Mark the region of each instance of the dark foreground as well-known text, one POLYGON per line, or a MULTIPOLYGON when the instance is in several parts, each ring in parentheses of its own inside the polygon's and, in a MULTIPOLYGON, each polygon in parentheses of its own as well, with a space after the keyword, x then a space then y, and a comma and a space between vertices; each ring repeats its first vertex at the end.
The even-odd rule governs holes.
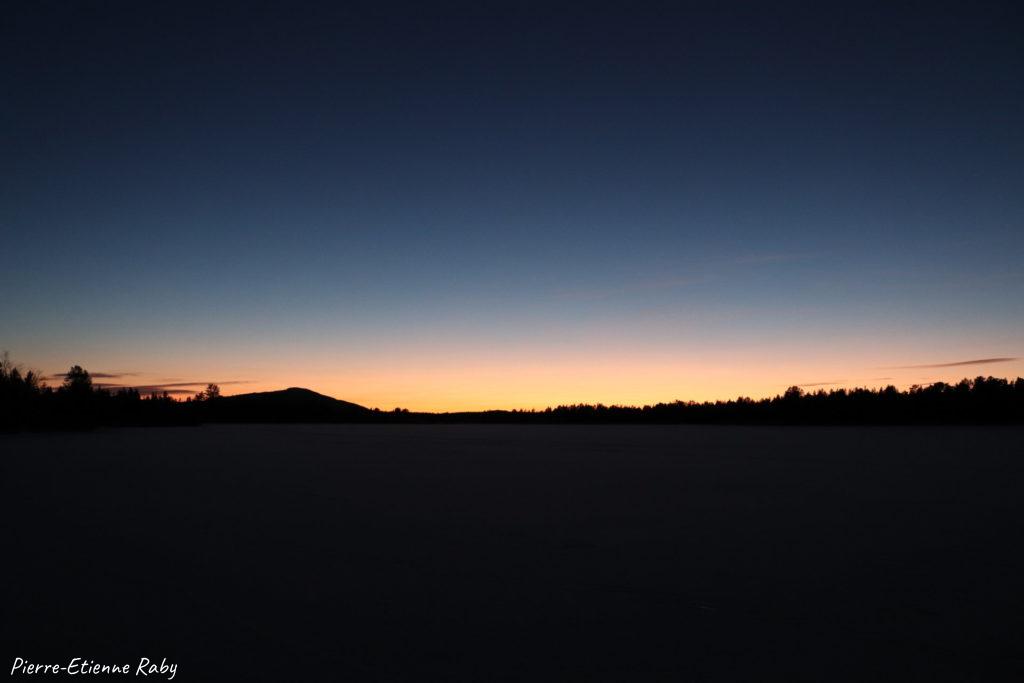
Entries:
POLYGON ((494 680, 697 681, 1007 681, 1024 679, 1024 430, 1017 428, 622 427, 618 426, 351 425, 347 426, 213 426, 0 437, 0 493, 3 533, 0 651, 5 675, 17 655, 34 662, 63 662, 78 656, 109 663, 166 658, 179 664, 176 680, 490 681, 494 680))

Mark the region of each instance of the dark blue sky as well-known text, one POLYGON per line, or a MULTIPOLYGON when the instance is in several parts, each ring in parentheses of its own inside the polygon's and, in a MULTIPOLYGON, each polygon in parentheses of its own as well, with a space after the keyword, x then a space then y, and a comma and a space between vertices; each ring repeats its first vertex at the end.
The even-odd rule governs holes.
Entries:
MULTIPOLYGON (((449 407, 540 405, 566 400, 636 401, 770 392, 796 382, 871 383, 884 367, 1024 355, 1024 136, 1024 23, 1017 3, 860 3, 466 4, 32 3, 6 9, 1 23, 0 218, 6 257, 0 276, 0 344, 18 358, 52 372, 74 361, 104 372, 138 372, 167 382, 189 373, 259 386, 300 383, 371 404, 449 407)), ((984 371, 1021 372, 1017 361, 984 371)), ((897 383, 931 380, 918 374, 895 377, 897 383)))

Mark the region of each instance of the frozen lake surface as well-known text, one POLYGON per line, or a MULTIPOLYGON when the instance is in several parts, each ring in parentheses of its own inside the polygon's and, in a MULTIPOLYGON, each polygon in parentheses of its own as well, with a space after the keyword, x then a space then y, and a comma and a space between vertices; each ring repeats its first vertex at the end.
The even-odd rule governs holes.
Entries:
POLYGON ((493 681, 497 680, 692 681, 1024 681, 1024 429, 980 427, 933 428, 624 426, 353 425, 223 426, 0 436, 0 493, 4 550, 0 643, 7 668, 15 658, 64 663, 76 656, 112 663, 166 657, 180 667, 175 680, 493 681))

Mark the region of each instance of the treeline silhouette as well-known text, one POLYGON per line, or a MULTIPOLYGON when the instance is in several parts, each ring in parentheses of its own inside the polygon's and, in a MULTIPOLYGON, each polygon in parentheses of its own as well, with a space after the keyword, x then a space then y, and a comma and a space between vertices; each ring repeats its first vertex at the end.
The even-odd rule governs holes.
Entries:
POLYGON ((59 387, 49 387, 36 371, 23 372, 11 362, 5 353, 0 359, 0 430, 8 431, 29 430, 86 429, 98 426, 193 424, 198 422, 200 416, 188 404, 174 400, 167 392, 142 396, 138 390, 131 388, 121 388, 114 391, 94 386, 90 374, 79 366, 72 366, 59 387))
POLYGON ((726 401, 705 402, 679 401, 638 407, 579 404, 561 406, 540 411, 491 411, 483 413, 419 414, 425 421, 590 424, 789 424, 793 425, 1002 424, 1024 424, 1024 377, 1011 381, 1001 378, 979 377, 950 384, 939 382, 902 391, 892 386, 877 390, 867 388, 820 390, 810 393, 794 385, 778 396, 756 400, 744 397, 726 401))
POLYGON ((681 401, 644 406, 566 405, 548 409, 444 413, 421 413, 400 409, 389 411, 374 410, 298 388, 279 391, 223 397, 215 384, 179 402, 165 392, 143 396, 134 388, 109 389, 95 386, 89 373, 78 365, 70 367, 59 387, 49 387, 37 372, 20 370, 6 356, 0 357, 0 431, 83 429, 105 426, 195 425, 210 422, 352 422, 375 423, 649 424, 1024 424, 1024 377, 1013 381, 992 377, 979 377, 950 384, 939 382, 902 391, 891 386, 878 390, 862 388, 807 392, 796 386, 775 397, 756 400, 748 398, 702 403, 681 401))

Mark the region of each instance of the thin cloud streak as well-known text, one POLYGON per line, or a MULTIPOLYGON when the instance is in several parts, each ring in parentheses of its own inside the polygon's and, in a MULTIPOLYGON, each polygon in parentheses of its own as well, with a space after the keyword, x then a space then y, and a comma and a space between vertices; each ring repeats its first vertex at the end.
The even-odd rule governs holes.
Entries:
MULTIPOLYGON (((143 374, 138 372, 122 372, 118 373, 98 372, 89 372, 89 375, 94 378, 107 379, 114 379, 124 377, 137 376, 143 374)), ((55 373, 45 377, 44 379, 53 380, 62 380, 67 377, 67 373, 55 373)))
POLYGON ((1010 362, 1020 359, 1016 357, 996 357, 944 363, 897 366, 886 366, 879 369, 918 369, 941 368, 1001 363, 1010 362))
POLYGON ((839 380, 827 381, 820 382, 808 383, 796 385, 802 388, 809 387, 825 386, 843 384, 848 381, 844 379, 839 380))
POLYGON ((221 386, 253 383, 255 380, 227 380, 229 381, 213 382, 202 381, 192 382, 172 382, 143 385, 126 385, 110 383, 94 383, 95 387, 112 391, 117 391, 123 389, 133 389, 144 395, 168 393, 174 395, 188 395, 196 393, 198 389, 203 388, 210 384, 221 386))
POLYGON ((184 389, 167 387, 162 385, 152 385, 126 386, 111 384, 101 384, 93 385, 97 388, 115 392, 124 389, 132 389, 138 391, 139 394, 145 396, 153 394, 186 395, 191 395, 197 392, 193 389, 184 389))
POLYGON ((166 382, 158 383, 152 386, 177 387, 186 387, 205 386, 209 384, 227 385, 254 383, 254 380, 230 380, 228 381, 213 382, 207 381, 177 382, 166 382))

